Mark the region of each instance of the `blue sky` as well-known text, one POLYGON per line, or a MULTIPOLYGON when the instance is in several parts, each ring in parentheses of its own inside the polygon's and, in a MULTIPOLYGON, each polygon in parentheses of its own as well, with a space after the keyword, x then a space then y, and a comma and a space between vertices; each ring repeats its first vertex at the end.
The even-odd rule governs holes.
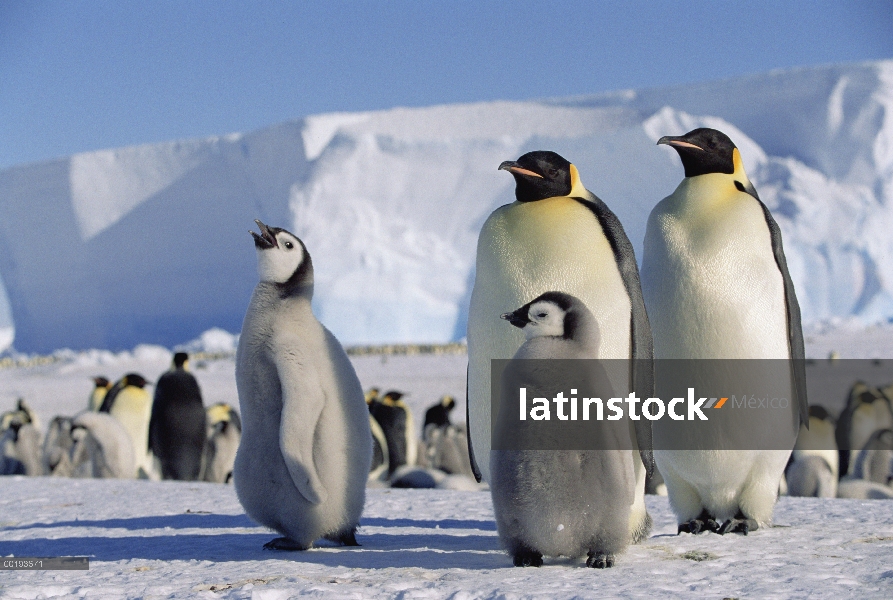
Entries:
POLYGON ((330 0, 325 2, 127 1, 27 2, 0 0, 0 168, 96 149, 251 130, 314 113, 505 99, 523 99, 596 93, 613 89, 651 87, 710 80, 786 67, 893 58, 893 0, 686 2, 579 2, 516 0, 512 2, 371 2, 330 0))

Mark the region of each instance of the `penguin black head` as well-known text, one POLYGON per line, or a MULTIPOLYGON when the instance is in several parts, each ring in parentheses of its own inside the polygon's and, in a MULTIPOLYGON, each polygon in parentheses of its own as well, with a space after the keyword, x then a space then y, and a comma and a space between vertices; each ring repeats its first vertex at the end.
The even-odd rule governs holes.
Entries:
POLYGON ((380 391, 377 387, 373 387, 368 389, 365 393, 365 399, 367 404, 371 404, 377 401, 379 401, 380 397, 380 391))
POLYGON ((173 364, 176 369, 182 369, 187 362, 189 358, 188 354, 184 352, 176 352, 173 358, 173 364))
POLYGON ((249 231, 253 237, 258 257, 258 271, 261 282, 274 284, 279 288, 281 297, 285 297, 302 293, 312 293, 313 273, 311 258, 303 242, 295 235, 282 228, 267 226, 259 220, 255 220, 260 230, 260 234, 249 231))
POLYGON ((733 175, 735 188, 759 199, 757 192, 745 173, 739 150, 728 136, 722 132, 711 128, 697 128, 681 136, 665 136, 659 139, 657 143, 671 146, 677 151, 683 164, 686 178, 715 173, 733 175))
POLYGON ((124 386, 133 386, 142 389, 149 383, 144 377, 139 374, 135 373, 128 373, 123 377, 124 386))
POLYGON ((393 406, 397 404, 401 399, 404 395, 403 393, 395 390, 391 390, 386 393, 382 399, 385 404, 393 406))
POLYGON ((737 149, 735 145, 727 135, 717 130, 708 128, 699 128, 680 136, 665 136, 659 139, 657 144, 664 144, 673 147, 679 155, 683 164, 686 178, 712 173, 732 174, 735 170, 733 152, 737 149))
POLYGON ((836 421, 824 407, 820 405, 809 405, 809 416, 824 421, 829 421, 836 424, 836 421))
POLYGON ((567 196, 571 194, 575 181, 579 179, 575 167, 563 157, 552 151, 533 151, 523 155, 516 161, 506 161, 500 164, 499 170, 507 170, 512 174, 516 182, 516 199, 520 202, 530 202, 553 197, 567 196))
POLYGON ((573 339, 578 323, 578 312, 582 307, 580 301, 571 295, 561 292, 551 291, 545 293, 528 303, 512 312, 503 314, 501 318, 508 320, 511 324, 524 330, 527 340, 535 337, 552 336, 573 339))
POLYGON ((91 378, 96 388, 106 388, 110 387, 110 381, 106 377, 100 376, 91 378))

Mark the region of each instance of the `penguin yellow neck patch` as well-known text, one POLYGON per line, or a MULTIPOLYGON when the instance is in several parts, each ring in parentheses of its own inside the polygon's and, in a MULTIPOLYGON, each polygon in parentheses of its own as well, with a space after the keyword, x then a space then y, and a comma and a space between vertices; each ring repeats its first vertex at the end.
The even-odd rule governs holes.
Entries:
POLYGON ((741 180, 746 185, 752 186, 744 167, 740 152, 737 148, 734 148, 732 154, 734 171, 733 174, 737 180, 741 180))
POLYGON ((580 179, 578 171, 575 165, 571 164, 570 168, 571 190, 568 194, 569 197, 579 197, 592 200, 592 194, 585 188, 580 179))

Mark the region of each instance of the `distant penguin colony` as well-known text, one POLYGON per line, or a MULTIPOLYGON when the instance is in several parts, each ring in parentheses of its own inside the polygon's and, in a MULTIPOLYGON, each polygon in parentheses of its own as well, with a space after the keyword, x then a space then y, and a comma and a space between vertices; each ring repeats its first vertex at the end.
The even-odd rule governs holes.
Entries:
MULTIPOLYGON (((499 534, 516 566, 542 566, 544 555, 575 557, 587 555, 587 566, 597 568, 613 567, 616 555, 624 550, 631 540, 629 521, 636 490, 632 453, 620 448, 631 447, 631 440, 623 445, 622 438, 631 436, 628 426, 622 422, 597 421, 588 433, 613 440, 613 450, 552 450, 548 449, 494 450, 490 452, 491 491, 499 534)), ((517 412, 517 381, 542 390, 562 389, 564 381, 550 379, 566 372, 552 373, 538 362, 531 366, 530 359, 578 359, 591 357, 599 345, 598 327, 593 315, 579 299, 561 292, 548 292, 503 317, 522 330, 527 339, 506 368, 503 389, 505 395, 500 408, 499 421, 517 412)), ((513 440, 536 434, 512 429, 513 440)))
MULTIPOLYGON (((684 165, 685 177, 673 193, 657 204, 648 219, 642 269, 642 286, 653 332, 655 359, 686 359, 690 362, 672 366, 675 373, 656 373, 657 397, 667 392, 662 385, 664 376, 679 376, 678 369, 693 368, 702 359, 791 359, 788 374, 773 395, 791 399, 787 414, 765 411, 738 412, 735 419, 710 429, 692 424, 685 435, 703 446, 701 450, 671 450, 674 423, 664 419, 654 423, 655 459, 666 484, 671 505, 676 514, 680 532, 738 532, 744 534, 770 522, 780 480, 801 423, 808 424, 803 341, 798 302, 786 265, 780 230, 745 173, 739 150, 724 133, 703 127, 677 137, 666 136, 657 141, 675 149, 684 165), (745 439, 756 434, 790 442, 787 450, 748 450, 718 451, 731 438, 745 439)), ((734 387, 735 380, 714 379, 720 389, 734 387)), ((721 421, 729 412, 711 415, 711 421, 721 421)))
POLYGON ((184 480, 191 481, 199 478, 203 451, 206 440, 206 417, 201 393, 197 380, 188 370, 188 354, 179 352, 174 355, 172 368, 160 377, 156 383, 149 429, 149 448, 160 463, 162 479, 184 480))
POLYGON ((314 275, 311 257, 302 241, 284 229, 270 227, 256 220, 260 233, 251 232, 257 254, 259 277, 244 320, 236 357, 236 377, 243 428, 233 475, 237 495, 248 516, 282 535, 264 546, 276 550, 304 550, 321 537, 345 545, 357 545, 355 534, 362 511, 372 451, 368 412, 361 386, 353 367, 340 343, 315 317, 311 308, 314 275))
MULTIPOLYGON (((524 342, 522 331, 504 327, 497 316, 514 309, 550 290, 575 295, 592 314, 600 333, 600 342, 589 358, 633 360, 632 372, 624 372, 616 383, 618 392, 634 390, 642 397, 653 396, 651 374, 652 342, 633 249, 617 217, 601 200, 583 186, 577 168, 561 155, 547 151, 534 151, 498 166, 514 176, 516 201, 496 209, 483 224, 477 247, 476 272, 468 319, 468 421, 471 458, 478 477, 490 482, 491 359, 511 359, 524 342)), ((630 517, 630 529, 636 542, 646 536, 652 524, 644 503, 645 471, 652 469, 650 421, 635 421, 637 438, 643 461, 635 451, 632 461, 636 472, 636 494, 630 517)))

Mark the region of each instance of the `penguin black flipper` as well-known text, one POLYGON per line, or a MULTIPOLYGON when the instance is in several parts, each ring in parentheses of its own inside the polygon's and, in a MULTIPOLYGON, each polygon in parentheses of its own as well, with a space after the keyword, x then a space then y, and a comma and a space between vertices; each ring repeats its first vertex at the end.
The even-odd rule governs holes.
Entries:
POLYGON ((116 397, 125 386, 125 382, 122 378, 112 386, 106 394, 98 411, 104 413, 109 413, 114 403, 116 397))
POLYGON ((787 326, 795 392, 799 408, 800 424, 809 429, 809 407, 807 393, 805 366, 805 350, 802 329, 800 310, 793 283, 789 273, 783 248, 780 228, 772 216, 768 208, 760 199, 752 186, 748 190, 736 180, 736 187, 754 197, 762 208, 770 234, 772 249, 776 263, 783 278, 787 320, 787 326))
POLYGON ((472 443, 471 432, 470 405, 468 391, 468 372, 466 375, 466 434, 469 457, 473 475, 479 484, 482 480, 482 476, 476 461, 472 443))
MULTIPOLYGON (((612 249, 618 269, 631 303, 631 337, 632 379, 635 392, 644 399, 654 396, 653 347, 653 339, 642 292, 638 268, 633 248, 619 220, 603 201, 592 193, 592 200, 574 197, 577 202, 590 209, 599 222, 604 234, 612 249)), ((652 432, 650 421, 640 418, 635 424, 636 436, 640 454, 647 473, 650 477, 654 471, 652 432)))

